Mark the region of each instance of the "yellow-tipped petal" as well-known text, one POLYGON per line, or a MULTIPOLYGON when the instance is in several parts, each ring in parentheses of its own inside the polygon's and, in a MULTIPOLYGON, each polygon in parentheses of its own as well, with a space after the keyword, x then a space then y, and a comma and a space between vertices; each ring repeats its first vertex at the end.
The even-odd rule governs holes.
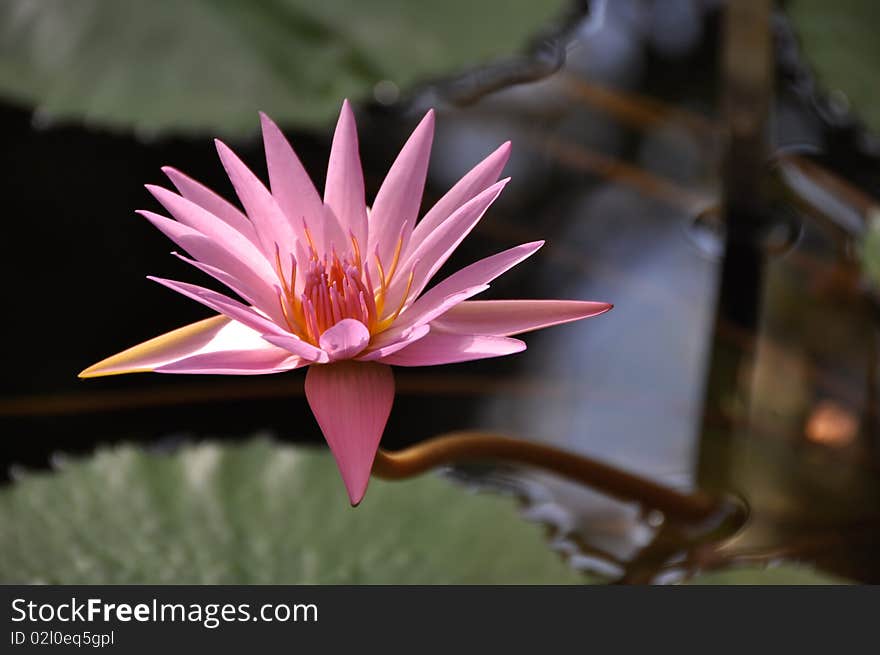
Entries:
POLYGON ((89 378, 140 372, 150 372, 157 366, 191 354, 203 347, 216 336, 219 331, 229 323, 230 319, 222 315, 218 315, 179 328, 132 347, 97 363, 79 373, 79 378, 89 378))

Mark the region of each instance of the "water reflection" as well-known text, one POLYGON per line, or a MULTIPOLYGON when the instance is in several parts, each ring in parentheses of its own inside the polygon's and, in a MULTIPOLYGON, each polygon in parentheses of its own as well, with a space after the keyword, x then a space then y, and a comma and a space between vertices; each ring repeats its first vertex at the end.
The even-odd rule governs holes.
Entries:
MULTIPOLYGON (((611 297, 617 307, 605 320, 532 337, 521 366, 565 390, 551 398, 491 397, 474 418, 480 426, 543 440, 618 465, 679 488, 703 487, 743 493, 753 513, 749 524, 734 537, 735 521, 711 543, 669 538, 663 518, 541 473, 521 472, 503 478, 526 497, 527 516, 554 526, 554 543, 579 566, 613 578, 669 580, 688 571, 743 560, 771 561, 778 556, 803 559, 854 577, 874 579, 878 572, 870 549, 878 543, 876 457, 876 358, 874 318, 845 242, 864 231, 865 214, 875 203, 867 194, 805 159, 788 159, 783 167, 785 198, 775 211, 784 219, 765 243, 769 263, 762 317, 757 334, 722 324, 719 337, 733 349, 756 353, 740 372, 737 394, 716 399, 721 428, 701 433, 704 375, 718 281, 720 237, 694 239, 692 221, 718 203, 720 151, 714 119, 690 109, 713 106, 713 85, 683 85, 667 70, 669 85, 647 99, 632 91, 646 87, 645 71, 663 58, 686 60, 700 50, 699 35, 714 30, 711 16, 695 31, 654 39, 657 15, 645 16, 642 5, 616 2, 599 23, 587 20, 563 70, 548 81, 506 92, 507 116, 519 113, 519 127, 533 153, 535 212, 509 218, 511 235, 552 229, 551 245, 536 272, 541 287, 569 297, 611 297), (649 63, 639 32, 655 47, 649 63)), ((795 142, 800 152, 813 152, 834 133, 803 98, 782 83, 774 138, 783 151, 795 142)), ((486 108, 458 113, 466 124, 486 108)), ((684 2, 667 9, 693 11, 696 4, 684 2)))
MULTIPOLYGON (((714 265, 683 237, 684 215, 617 185, 598 185, 592 190, 573 194, 566 214, 579 218, 553 236, 552 243, 581 254, 581 261, 551 262, 556 246, 549 247, 539 277, 562 298, 613 297, 616 309, 605 320, 532 336, 521 367, 543 378, 555 378, 566 392, 552 399, 493 397, 479 415, 481 425, 525 436, 531 435, 684 489, 692 485, 702 398, 702 374, 714 296, 714 265)), ((558 490, 566 506, 578 508, 574 519, 596 545, 625 559, 649 540, 649 530, 638 521, 639 510, 582 489, 563 484, 558 490)))

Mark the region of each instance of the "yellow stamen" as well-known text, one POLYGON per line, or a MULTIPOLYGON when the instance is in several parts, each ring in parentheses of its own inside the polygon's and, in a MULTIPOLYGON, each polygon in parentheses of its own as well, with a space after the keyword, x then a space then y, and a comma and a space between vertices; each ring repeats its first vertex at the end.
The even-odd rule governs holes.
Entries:
POLYGON ((289 285, 289 295, 293 296, 295 292, 296 284, 297 268, 297 264, 295 258, 291 253, 291 269, 289 285))
POLYGON ((317 249, 314 244, 312 236, 310 230, 303 220, 303 226, 304 232, 310 247, 311 252, 314 259, 318 259, 317 249))
POLYGON ((362 263, 361 254, 358 242, 354 234, 350 234, 350 237, 353 248, 355 259, 355 265, 358 270, 362 272, 362 263))
MULTIPOLYGON (((404 308, 410 292, 414 278, 414 268, 410 273, 405 290, 402 296, 401 301, 397 309, 393 314, 378 322, 376 329, 377 332, 381 332, 389 328, 398 317, 404 308)), ((381 314, 381 310, 378 310, 378 304, 377 309, 381 314)), ((382 300, 384 301, 384 296, 382 300)))
POLYGON ((275 261, 277 274, 282 285, 285 296, 288 297, 291 295, 292 288, 287 286, 280 258, 280 249, 277 243, 275 245, 275 261))
POLYGON ((298 334, 300 333, 298 327, 295 322, 291 320, 291 318, 288 313, 287 304, 281 294, 280 292, 278 295, 279 304, 286 323, 291 332, 298 334))
POLYGON ((376 265, 378 270, 380 289, 378 293, 374 295, 374 300, 377 310, 377 314, 379 317, 383 313, 385 296, 387 290, 386 277, 378 253, 376 253, 375 256, 376 265))
POLYGON ((401 234, 396 246, 388 276, 388 283, 392 279, 398 265, 403 243, 403 235, 401 234))
POLYGON ((405 305, 409 295, 412 285, 414 278, 414 268, 410 273, 405 290, 402 296, 401 301, 397 309, 390 319, 393 322, 398 317, 405 305))
POLYGON ((381 293, 385 294, 384 293, 387 287, 385 272, 378 254, 376 254, 375 259, 380 278, 379 280, 381 293))

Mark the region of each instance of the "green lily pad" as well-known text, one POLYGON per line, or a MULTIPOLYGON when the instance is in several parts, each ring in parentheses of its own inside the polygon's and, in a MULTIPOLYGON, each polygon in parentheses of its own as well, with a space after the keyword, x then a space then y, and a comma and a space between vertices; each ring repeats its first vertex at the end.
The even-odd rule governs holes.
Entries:
POLYGON ((138 128, 146 131, 195 129, 215 133, 245 133, 254 131, 257 110, 264 110, 280 122, 307 125, 327 122, 337 113, 342 97, 357 99, 370 96, 376 84, 385 80, 404 90, 416 81, 451 73, 521 51, 530 37, 569 4, 565 1, 499 0, 424 2, 405 0, 260 0, 199 0, 194 2, 126 0, 6 0, 0 4, 0 94, 36 105, 42 114, 57 119, 79 119, 98 124, 138 128))
MULTIPOLYGON (((433 474, 402 482, 373 481, 361 506, 351 508, 332 458, 326 449, 288 446, 258 439, 237 445, 202 444, 185 446, 171 454, 147 452, 132 446, 101 449, 91 458, 64 460, 55 472, 25 473, 0 493, 0 583, 99 584, 468 584, 583 584, 591 579, 573 570, 549 548, 541 526, 522 520, 512 498, 471 491, 433 474)), ((825 584, 839 581, 807 568, 788 565, 769 569, 734 569, 704 574, 690 581, 695 584, 825 584)))
POLYGON ((472 492, 432 474, 403 482, 372 481, 364 502, 352 509, 328 449, 284 446, 260 439, 240 445, 224 446, 211 443, 187 446, 172 454, 148 453, 130 446, 101 450, 89 459, 67 461, 55 472, 25 474, 0 494, 0 582, 90 584, 179 583, 281 584, 318 583, 582 583, 585 579, 548 548, 541 526, 522 521, 512 498, 472 492))

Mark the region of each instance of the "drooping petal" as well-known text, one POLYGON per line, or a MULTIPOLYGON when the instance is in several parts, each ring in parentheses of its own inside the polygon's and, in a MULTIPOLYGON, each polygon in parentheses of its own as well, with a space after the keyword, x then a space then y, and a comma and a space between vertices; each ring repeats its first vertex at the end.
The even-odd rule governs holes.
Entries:
POLYGON ((324 195, 324 203, 332 212, 344 232, 355 236, 362 249, 368 242, 368 230, 363 173, 360 160, 355 119, 348 100, 344 100, 333 139, 327 172, 324 195))
POLYGON ((434 112, 430 109, 403 147, 390 169, 377 194, 369 215, 369 253, 378 252, 380 259, 386 267, 390 266, 399 239, 403 239, 401 253, 405 250, 419 213, 429 162, 434 130, 434 112))
POLYGON ((606 312, 612 308, 611 304, 600 302, 561 300, 490 300, 486 301, 466 301, 457 305, 434 321, 432 325, 438 329, 452 333, 509 336, 595 316, 606 312))
POLYGON ((370 340, 370 332, 364 324, 354 319, 343 319, 324 332, 319 339, 319 345, 328 355, 331 361, 347 359, 352 358, 358 354, 366 347, 370 340))
POLYGON ((399 268, 388 289, 386 301, 386 307, 394 308, 399 306, 408 285, 407 277, 412 270, 412 283, 408 297, 415 298, 420 294, 432 277, 476 225, 509 181, 507 178, 493 185, 462 206, 445 221, 428 235, 399 268))
POLYGON ((478 261, 456 272, 419 297, 401 316, 403 324, 414 324, 433 320, 458 303, 449 301, 463 292, 474 291, 461 298, 459 302, 488 288, 488 283, 533 254, 544 244, 543 240, 518 246, 478 261), (427 321, 422 317, 427 315, 427 321))
MULTIPOLYGON (((78 375, 85 378, 151 371, 200 355, 251 352, 260 353, 276 363, 274 368, 294 368, 299 364, 290 353, 265 342, 257 332, 223 315, 218 315, 174 330, 135 346, 92 365, 78 375)), ((232 360, 227 360, 227 367, 232 366, 232 360)))
POLYGON ((248 216, 254 225, 264 254, 271 260, 275 258, 276 247, 280 248, 282 256, 282 265, 287 266, 289 254, 295 243, 303 238, 302 226, 290 221, 280 208, 270 192, 254 173, 245 165, 231 149, 219 140, 214 140, 223 165, 248 216))
POLYGON ((270 182, 271 193, 286 216, 291 223, 306 224, 315 240, 320 251, 327 252, 334 243, 338 249, 347 244, 347 240, 332 213, 326 211, 323 203, 312 181, 292 147, 276 124, 265 114, 260 112, 264 145, 270 182))
POLYGON ((504 337, 472 335, 463 335, 439 332, 432 330, 429 334, 406 347, 381 359, 381 363, 402 366, 428 366, 455 363, 514 354, 526 349, 526 344, 520 340, 504 337))
POLYGON ((161 169, 174 185, 183 197, 196 204, 225 222, 245 236, 256 245, 260 245, 253 225, 244 213, 210 189, 174 168, 166 166, 161 169))
POLYGON ((309 367, 305 382, 305 391, 308 402, 335 458, 352 504, 357 505, 365 494, 376 452, 390 412, 394 396, 394 381, 391 369, 384 365, 367 362, 344 361, 326 365, 309 367))
POLYGON ((413 250, 437 227, 461 206, 496 182, 508 160, 511 149, 511 144, 508 140, 464 176, 430 209, 416 226, 412 234, 409 246, 409 251, 413 250))
POLYGON ((327 355, 320 349, 295 337, 253 309, 233 299, 208 289, 187 283, 148 276, 148 278, 198 302, 243 324, 259 333, 267 341, 288 350, 292 353, 311 362, 328 362, 327 355), (281 337, 273 340, 272 337, 281 337))

